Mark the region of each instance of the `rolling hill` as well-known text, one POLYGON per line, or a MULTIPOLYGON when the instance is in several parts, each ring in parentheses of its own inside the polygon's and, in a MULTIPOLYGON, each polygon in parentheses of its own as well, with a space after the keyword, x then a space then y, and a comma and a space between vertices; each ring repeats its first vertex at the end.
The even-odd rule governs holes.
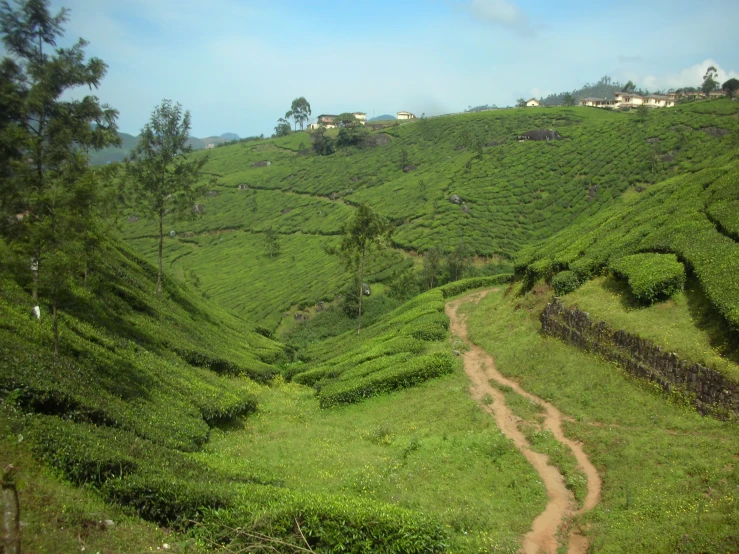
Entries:
MULTIPOLYGON (((195 271, 204 293, 232 311, 258 320, 274 330, 290 306, 307 306, 336 296, 346 284, 337 261, 325 253, 356 205, 364 201, 395 223, 394 250, 385 252, 372 268, 373 280, 380 280, 417 262, 415 255, 436 246, 448 252, 464 241, 479 256, 513 259, 521 249, 626 199, 649 194, 656 184, 674 176, 710 167, 735 148, 728 133, 737 133, 737 104, 722 100, 652 111, 643 123, 632 114, 585 108, 516 109, 441 117, 392 126, 375 133, 382 145, 371 148, 342 150, 330 156, 301 155, 311 141, 307 133, 295 133, 284 138, 226 146, 213 151, 206 170, 220 175, 217 186, 202 200, 205 214, 196 221, 164 224, 177 235, 165 242, 166 260, 172 274, 183 278, 195 271), (269 260, 262 245, 267 228, 276 229, 283 243, 283 254, 269 260), (519 140, 518 136, 531 130, 555 128, 562 139, 553 141, 519 140)), ((142 254, 154 260, 156 231, 153 222, 134 218, 124 225, 124 236, 142 254)))
POLYGON ((1 266, 0 307, 0 444, 6 460, 26 475, 53 470, 18 493, 28 519, 25 547, 37 552, 81 548, 114 551, 163 548, 160 529, 165 529, 168 551, 204 553, 274 547, 321 552, 516 552, 531 534, 532 522, 549 507, 552 478, 567 506, 549 535, 556 549, 567 535, 584 539, 592 551, 614 553, 730 552, 736 543, 737 508, 736 420, 700 416, 683 393, 634 377, 619 366, 541 333, 540 315, 555 293, 564 305, 585 309, 595 319, 657 342, 689 362, 705 364, 735 383, 739 380, 737 341, 739 171, 737 102, 718 100, 650 112, 644 121, 634 114, 583 108, 514 109, 449 116, 394 125, 375 132, 371 147, 342 149, 329 156, 312 155, 307 133, 230 145, 212 150, 206 170, 219 178, 202 201, 203 215, 191 221, 166 220, 164 293, 156 296, 156 228, 141 213, 125 213, 121 238, 108 237, 88 279, 72 287, 60 310, 60 353, 55 356, 49 307, 41 297, 41 320, 34 319, 28 283, 1 266), (373 290, 361 335, 335 301, 349 280, 337 259, 328 253, 359 202, 366 202, 395 223, 394 243, 373 259, 367 274, 373 290), (447 253, 464 241, 477 255, 471 274, 491 259, 495 266, 515 265, 515 273, 458 280, 402 299, 392 295, 422 269, 421 253, 437 246, 447 253), (105 530, 109 513, 128 513, 122 526, 136 538, 105 530), (69 494, 92 494, 95 512, 66 505, 69 494), (600 485, 596 487, 566 440, 577 440, 600 485), (278 232, 280 253, 270 256, 264 239, 268 230, 278 232), (490 416, 508 409, 507 426, 490 416), (484 379, 470 391, 471 376, 484 379), (476 358, 482 347, 494 357, 476 358))

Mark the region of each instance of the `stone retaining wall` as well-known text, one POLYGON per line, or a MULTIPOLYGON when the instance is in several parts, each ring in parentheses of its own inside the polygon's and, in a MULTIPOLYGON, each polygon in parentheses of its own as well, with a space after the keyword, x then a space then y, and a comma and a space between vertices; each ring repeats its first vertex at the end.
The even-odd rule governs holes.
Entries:
POLYGON ((567 308, 555 297, 547 306, 540 316, 543 333, 556 337, 583 350, 596 353, 611 361, 616 362, 630 374, 657 382, 668 394, 674 388, 688 396, 700 413, 721 416, 732 414, 739 416, 739 383, 731 381, 716 370, 680 359, 676 354, 666 351, 651 342, 624 331, 611 328, 603 321, 595 323, 590 318, 588 313, 575 308, 567 308))

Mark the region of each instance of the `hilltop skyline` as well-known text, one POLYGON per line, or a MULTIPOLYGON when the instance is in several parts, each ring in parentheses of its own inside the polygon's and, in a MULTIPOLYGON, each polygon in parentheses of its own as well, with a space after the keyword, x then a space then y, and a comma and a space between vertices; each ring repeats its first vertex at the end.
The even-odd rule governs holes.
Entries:
POLYGON ((460 111, 481 104, 513 105, 518 97, 531 98, 574 89, 607 75, 653 90, 699 85, 706 66, 716 65, 721 81, 739 76, 739 54, 732 45, 733 30, 739 23, 739 8, 731 1, 715 0, 698 5, 690 2, 658 2, 647 5, 628 1, 615 12, 612 7, 572 1, 555 8, 540 0, 514 2, 505 0, 412 0, 401 5, 384 1, 343 3, 333 0, 309 8, 291 0, 273 2, 217 0, 206 5, 189 0, 130 1, 123 5, 112 0, 53 0, 52 8, 68 7, 71 11, 65 43, 81 37, 89 41, 88 54, 100 57, 109 65, 109 72, 96 95, 120 111, 119 130, 136 136, 155 105, 163 98, 172 98, 193 113, 193 136, 213 136, 228 131, 244 136, 271 134, 277 119, 285 113, 294 97, 305 96, 311 103, 314 114, 361 110, 371 116, 404 110, 431 115, 460 111))

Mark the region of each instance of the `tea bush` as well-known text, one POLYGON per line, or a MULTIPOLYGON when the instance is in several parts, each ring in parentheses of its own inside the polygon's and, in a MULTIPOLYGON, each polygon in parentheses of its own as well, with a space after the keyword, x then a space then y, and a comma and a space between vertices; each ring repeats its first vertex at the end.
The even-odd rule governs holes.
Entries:
POLYGON ((341 382, 330 385, 321 390, 319 397, 321 407, 326 408, 349 403, 356 403, 376 395, 412 386, 432 378, 451 372, 454 367, 454 358, 448 353, 435 353, 411 359, 401 367, 393 367, 377 371, 364 377, 341 382))
POLYGON ((640 301, 644 303, 652 303, 658 300, 667 298, 682 290, 685 284, 685 272, 684 268, 675 255, 663 254, 645 253, 626 256, 609 263, 609 268, 618 276, 626 279, 633 295, 640 301))

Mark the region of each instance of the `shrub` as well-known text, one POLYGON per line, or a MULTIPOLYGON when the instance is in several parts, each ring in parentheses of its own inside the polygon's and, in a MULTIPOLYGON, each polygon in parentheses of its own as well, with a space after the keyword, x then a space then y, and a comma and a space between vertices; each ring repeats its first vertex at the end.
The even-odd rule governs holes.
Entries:
POLYGON ((371 374, 363 378, 337 383, 323 389, 319 396, 320 405, 324 408, 350 403, 355 403, 379 394, 413 386, 432 378, 451 372, 454 366, 454 360, 449 354, 441 353, 435 353, 429 355, 418 357, 399 367, 394 367, 371 374))
POLYGON ((508 283, 512 280, 513 274, 499 274, 494 276, 484 277, 478 277, 456 281, 440 287, 442 293, 445 299, 454 296, 471 289, 483 287, 492 286, 508 283))
POLYGON ((572 292, 578 288, 580 284, 580 281, 576 273, 572 271, 567 270, 558 273, 553 277, 551 283, 554 289, 556 295, 560 296, 572 292))
POLYGON ((629 287, 633 295, 640 301, 644 303, 650 303, 669 297, 683 289, 685 282, 685 269, 674 254, 663 254, 645 253, 626 256, 609 263, 609 267, 617 276, 627 279, 629 287))

